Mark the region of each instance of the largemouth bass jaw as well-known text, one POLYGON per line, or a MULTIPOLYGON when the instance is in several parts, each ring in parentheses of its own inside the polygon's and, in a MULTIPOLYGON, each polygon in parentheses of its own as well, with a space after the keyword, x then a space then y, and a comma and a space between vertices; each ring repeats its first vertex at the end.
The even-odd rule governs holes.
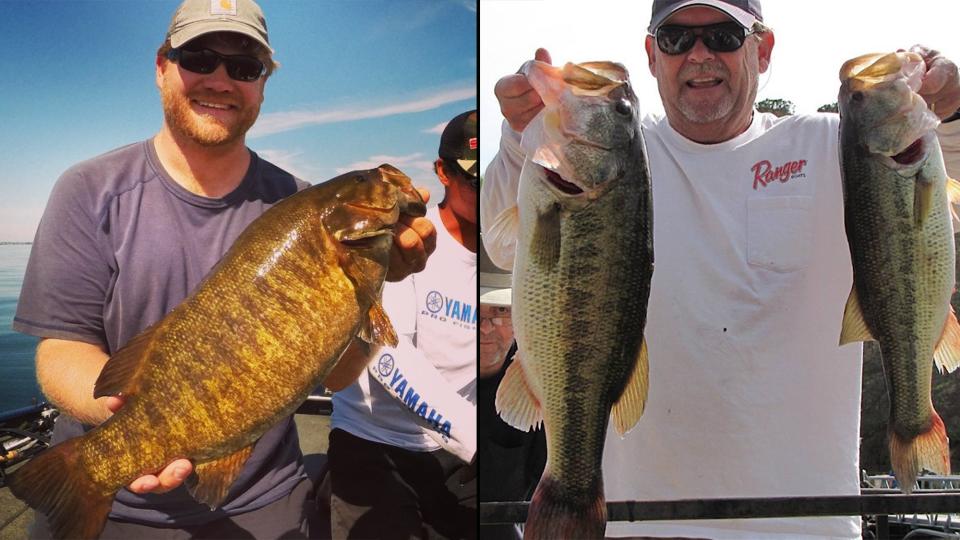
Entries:
POLYGON ((598 199, 611 189, 623 175, 600 183, 594 186, 583 186, 579 183, 566 180, 557 172, 549 168, 536 163, 543 171, 542 179, 545 186, 559 198, 573 204, 572 208, 580 208, 582 205, 598 199))

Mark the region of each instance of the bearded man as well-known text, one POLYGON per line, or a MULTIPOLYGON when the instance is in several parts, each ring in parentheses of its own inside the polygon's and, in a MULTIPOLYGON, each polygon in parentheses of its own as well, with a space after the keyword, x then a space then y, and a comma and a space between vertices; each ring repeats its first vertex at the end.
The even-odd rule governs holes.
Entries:
MULTIPOLYGON (((34 242, 13 329, 40 337, 36 358, 37 378, 45 394, 63 412, 54 429, 53 444, 80 435, 109 418, 124 403, 120 397, 93 398, 94 383, 110 355, 174 308, 192 292, 247 225, 280 200, 309 185, 263 159, 245 146, 245 135, 258 117, 266 82, 275 68, 263 13, 252 0, 214 3, 204 0, 187 0, 179 7, 156 57, 156 82, 163 103, 164 121, 158 135, 77 164, 62 175, 52 192, 34 242)), ((288 538, 309 536, 306 498, 313 488, 304 471, 295 425, 289 416, 266 433, 258 442, 221 507, 213 510, 191 498, 183 482, 194 471, 190 460, 177 459, 160 471, 137 478, 117 495, 101 538, 176 538, 217 537, 288 538)), ((399 226, 387 279, 399 280, 422 268, 435 245, 435 230, 428 220, 417 217, 399 226)), ((356 362, 366 363, 365 351, 351 344, 334 373, 356 362)), ((30 532, 32 538, 50 537, 45 517, 40 515, 30 532)))

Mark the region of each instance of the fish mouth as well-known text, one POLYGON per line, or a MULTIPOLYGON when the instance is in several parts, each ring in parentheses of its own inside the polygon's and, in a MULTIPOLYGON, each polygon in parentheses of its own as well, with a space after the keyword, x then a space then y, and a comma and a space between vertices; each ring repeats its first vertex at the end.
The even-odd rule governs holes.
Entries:
POLYGON ((921 161, 926 156, 926 147, 923 138, 918 138, 905 149, 901 152, 890 157, 894 162, 906 166, 913 165, 921 161))
POLYGON ((584 193, 582 189, 576 185, 563 179, 560 175, 550 169, 544 168, 545 176, 546 180, 557 189, 562 192, 569 195, 578 195, 584 193))

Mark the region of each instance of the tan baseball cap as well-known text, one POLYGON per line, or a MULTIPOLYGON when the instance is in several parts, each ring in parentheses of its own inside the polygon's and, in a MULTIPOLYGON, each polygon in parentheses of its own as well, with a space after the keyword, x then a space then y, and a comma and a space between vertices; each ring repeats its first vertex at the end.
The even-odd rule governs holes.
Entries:
POLYGON ((177 48, 202 35, 215 32, 235 32, 250 37, 263 45, 273 54, 273 50, 269 44, 266 24, 262 9, 252 0, 185 0, 176 11, 171 22, 167 35, 172 47, 177 48))

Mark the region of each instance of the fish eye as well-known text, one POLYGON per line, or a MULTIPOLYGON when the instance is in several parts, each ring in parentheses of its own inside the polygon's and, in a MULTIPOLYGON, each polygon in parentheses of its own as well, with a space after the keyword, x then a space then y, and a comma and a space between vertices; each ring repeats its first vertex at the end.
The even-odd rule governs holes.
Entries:
POLYGON ((622 115, 627 116, 632 115, 632 106, 629 101, 622 99, 617 101, 615 108, 616 112, 622 115))
POLYGON ((864 98, 863 92, 859 91, 854 91, 851 96, 851 99, 856 102, 862 102, 864 98))

